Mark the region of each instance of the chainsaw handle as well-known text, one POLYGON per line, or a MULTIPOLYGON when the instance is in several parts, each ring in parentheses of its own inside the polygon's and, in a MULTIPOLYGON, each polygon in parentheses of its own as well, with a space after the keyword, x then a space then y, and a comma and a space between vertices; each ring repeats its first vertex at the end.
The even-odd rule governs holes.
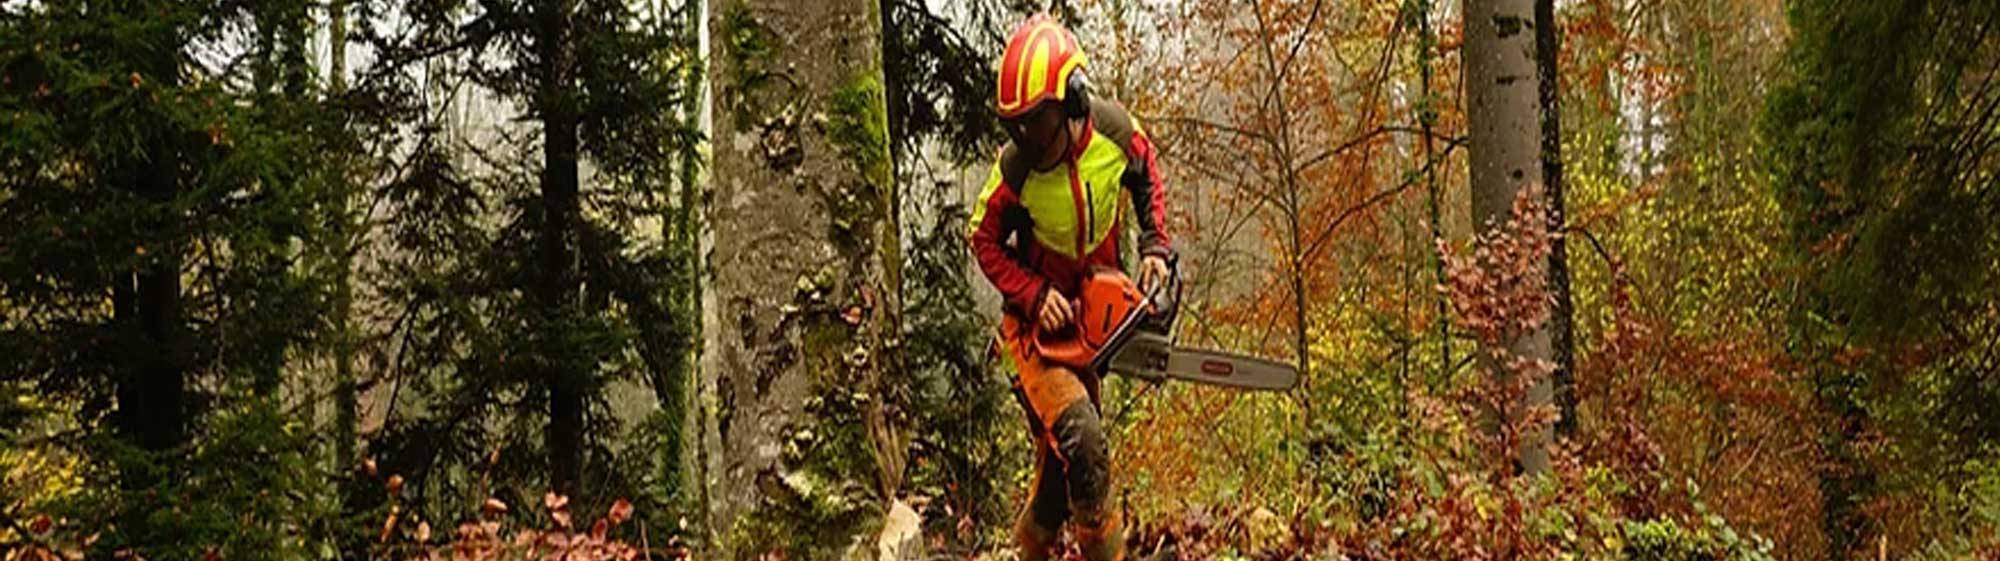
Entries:
POLYGON ((1164 278, 1142 289, 1146 311, 1150 318, 1163 328, 1171 328, 1177 316, 1183 286, 1181 280, 1177 254, 1168 253, 1165 258, 1167 266, 1167 273, 1164 278))

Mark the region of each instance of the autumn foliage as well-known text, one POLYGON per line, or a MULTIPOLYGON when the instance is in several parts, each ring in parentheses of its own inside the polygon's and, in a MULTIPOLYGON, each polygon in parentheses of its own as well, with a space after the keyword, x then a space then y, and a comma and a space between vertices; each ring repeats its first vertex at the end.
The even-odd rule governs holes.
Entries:
MULTIPOLYGON (((780 60, 789 43, 735 2, 271 0, 0 2, 0 223, 0 454, 0 561, 367 559, 373 561, 790 559, 847 556, 894 504, 930 559, 1008 560, 1008 528, 1030 485, 1032 448, 992 342, 991 294, 963 251, 968 182, 985 178, 999 130, 988 109, 995 44, 1027 13, 1047 9, 1073 28, 1088 52, 1092 94, 1120 101, 1154 140, 1185 288, 1176 343, 1262 356, 1298 366, 1301 385, 1279 393, 1108 378, 1101 395, 1129 552, 1139 559, 2000 560, 2000 96, 2000 3, 1956 0, 1542 0, 1553 21, 1494 21, 1514 32, 1554 30, 1551 98, 1540 99, 1562 174, 1511 178, 1520 191, 1505 218, 1475 222, 1468 107, 1470 49, 1463 0, 890 0, 841 4, 882 21, 880 43, 832 36, 843 48, 881 47, 883 57, 834 97, 866 101, 893 163, 867 157, 867 186, 896 207, 842 214, 852 182, 795 166, 820 148, 792 143, 854 118, 812 109, 826 93, 796 81, 816 53, 780 60), (835 349, 781 300, 715 291, 715 209, 763 209, 710 156, 746 147, 740 168, 778 170, 840 232, 867 216, 887 221, 874 242, 751 252, 755 260, 880 260, 882 286, 824 310, 835 328, 893 310, 877 349, 835 349), (797 423, 746 401, 798 390, 763 371, 713 372, 716 341, 758 348, 755 363, 794 367, 857 357, 882 366, 881 388, 825 383, 797 423), (713 494, 739 478, 785 504, 750 524, 725 519, 713 494), (1515 349, 1523 335, 1560 325, 1571 329, 1570 365, 1515 349), (906 452, 870 446, 848 412, 910 428, 906 452), (746 469, 726 452, 750 426, 777 444, 738 449, 770 468, 746 469), (1570 409, 1526 399, 1561 380, 1570 409), (767 308, 777 325, 730 338, 767 308), (1522 464, 1547 436, 1547 470, 1522 464), (859 487, 812 475, 869 472, 859 487), (1561 243, 1566 281, 1550 276, 1561 243)), ((830 269, 770 280, 781 292, 840 276, 830 269)))
MULTIPOLYGON (((594 561, 683 560, 692 554, 679 535, 668 535, 656 545, 643 528, 629 523, 636 515, 634 504, 623 498, 612 501, 601 516, 579 520, 567 496, 548 492, 534 509, 519 509, 493 496, 482 500, 474 514, 451 524, 434 525, 423 513, 405 509, 403 477, 395 473, 378 478, 374 461, 367 461, 358 472, 376 483, 390 502, 366 549, 367 559, 389 561, 495 561, 499 560, 594 561)), ((38 515, 17 531, 30 541, 6 554, 5 561, 80 561, 88 555, 106 555, 120 561, 144 561, 153 557, 126 547, 106 552, 96 551, 103 528, 86 527, 83 520, 58 520, 48 515, 38 515)), ((220 547, 206 547, 203 561, 218 561, 227 558, 220 547)))

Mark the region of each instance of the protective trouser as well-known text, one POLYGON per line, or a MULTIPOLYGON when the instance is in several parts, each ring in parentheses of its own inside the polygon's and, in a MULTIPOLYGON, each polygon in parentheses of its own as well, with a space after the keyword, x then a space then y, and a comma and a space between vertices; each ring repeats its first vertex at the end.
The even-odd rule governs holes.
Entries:
POLYGON ((1111 484, 1108 446, 1099 414, 1098 377, 1041 359, 1024 336, 1006 337, 1022 331, 1012 316, 1003 321, 1002 335, 1019 373, 1015 392, 1027 415, 1036 450, 1036 468, 1029 501, 1015 524, 1014 537, 1024 561, 1048 560, 1060 528, 1069 521, 1074 537, 1086 559, 1093 561, 1113 561, 1123 559, 1119 514, 1110 504, 1111 484))

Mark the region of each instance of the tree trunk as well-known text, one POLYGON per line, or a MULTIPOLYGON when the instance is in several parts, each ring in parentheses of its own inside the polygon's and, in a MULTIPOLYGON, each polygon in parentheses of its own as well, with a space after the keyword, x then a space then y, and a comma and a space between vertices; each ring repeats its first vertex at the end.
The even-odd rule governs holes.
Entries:
POLYGON ((305 95, 312 69, 312 57, 307 51, 311 35, 309 7, 310 2, 292 2, 282 4, 281 26, 278 45, 282 52, 278 60, 280 67, 280 83, 286 96, 291 99, 299 99, 305 95))
MULTIPOLYGON (((180 244, 171 238, 152 240, 134 251, 142 256, 123 306, 114 291, 114 310, 130 316, 117 318, 135 342, 134 358, 117 388, 118 409, 114 421, 127 442, 153 454, 167 454, 187 442, 186 372, 193 353, 183 321, 180 244)), ((158 210, 170 206, 178 191, 178 151, 172 123, 157 118, 148 132, 144 161, 126 172, 132 190, 158 210)), ((150 42, 162 51, 138 54, 147 73, 144 79, 157 84, 164 91, 178 86, 179 41, 170 36, 150 42)), ((126 490, 140 490, 159 482, 146 468, 127 471, 126 490)))
MULTIPOLYGON (((357 462, 357 420, 359 400, 355 375, 353 369, 356 351, 356 337, 352 323, 353 311, 353 284, 351 252, 358 242, 355 223, 351 216, 352 189, 345 151, 335 159, 335 174, 344 191, 338 196, 336 254, 331 256, 336 272, 333 318, 334 342, 334 455, 335 469, 353 469, 357 462)), ((347 0, 332 0, 329 6, 329 79, 331 95, 336 98, 344 96, 347 90, 346 76, 347 0)))
MULTIPOLYGON (((905 400, 891 374, 899 371, 899 257, 881 61, 879 6, 875 0, 835 0, 807 3, 772 0, 721 0, 711 21, 710 98, 717 116, 713 126, 712 198, 707 202, 709 284, 703 291, 702 389, 716 410, 703 423, 711 528, 724 535, 747 524, 761 535, 803 540, 871 531, 875 515, 806 520, 814 512, 891 501, 901 482, 907 438, 898 404, 905 400)), ((725 543, 739 559, 783 543, 725 543)))
MULTIPOLYGON (((687 397, 690 388, 695 387, 703 326, 701 309, 703 288, 701 273, 704 262, 700 249, 701 218, 703 145, 689 141, 681 151, 679 193, 674 240, 687 257, 681 262, 683 274, 678 275, 685 287, 674 309, 685 330, 686 346, 683 353, 683 362, 677 370, 682 377, 678 382, 682 421, 675 453, 679 471, 688 488, 700 487, 702 480, 688 476, 698 471, 687 468, 700 460, 689 452, 687 444, 696 433, 696 416, 688 414, 695 408, 687 397)), ((706 76, 702 73, 690 73, 685 77, 683 95, 687 96, 683 112, 688 127, 704 128, 703 113, 706 102, 706 76)), ((690 16, 688 39, 700 36, 701 25, 706 21, 705 2, 697 2, 692 5, 695 13, 690 16)), ((686 46, 693 56, 705 57, 698 43, 686 46)))
MULTIPOLYGON (((877 0, 879 27, 882 47, 881 54, 884 71, 885 116, 890 124, 889 130, 891 138, 902 139, 908 138, 908 131, 903 130, 903 112, 908 110, 903 105, 903 92, 907 86, 898 77, 907 74, 901 68, 908 63, 908 53, 904 53, 898 42, 889 39, 890 35, 896 32, 892 16, 897 0, 877 0)), ((901 147, 893 141, 889 146, 891 158, 892 172, 903 156, 901 147)))
POLYGON ((328 8, 329 26, 328 32, 329 64, 328 78, 332 95, 339 96, 345 94, 347 87, 345 72, 347 68, 346 58, 347 20, 348 0, 330 0, 328 8))
MULTIPOLYGON (((664 180, 671 189, 671 204, 663 205, 659 231, 671 269, 666 273, 664 287, 634 286, 619 289, 632 291, 624 300, 634 320, 648 323, 641 330, 641 354, 650 369, 652 394, 668 424, 659 440, 661 490, 667 498, 692 511, 701 507, 690 503, 699 496, 687 494, 701 483, 694 473, 691 440, 695 406, 689 396, 694 383, 700 325, 699 220, 701 145, 691 142, 674 145, 674 154, 668 158, 672 175, 664 180), (648 292, 662 287, 662 298, 656 302, 648 292)), ((700 128, 702 74, 688 71, 677 85, 686 97, 670 109, 678 127, 700 128)), ((696 2, 685 7, 694 12, 688 16, 681 37, 690 42, 674 44, 675 56, 699 56, 694 40, 698 36, 701 5, 696 2)), ((668 5, 657 6, 659 21, 672 21, 668 5)))
MULTIPOLYGON (((693 413, 697 406, 688 398, 695 383, 701 328, 700 236, 701 145, 689 141, 680 146, 675 157, 675 202, 660 226, 675 268, 672 274, 675 286, 667 292, 668 343, 654 383, 655 396, 662 410, 674 419, 670 434, 663 436, 661 453, 667 463, 662 478, 669 482, 669 495, 679 501, 692 497, 685 492, 702 484, 692 467, 699 458, 691 453, 690 440, 698 423, 693 413)), ((685 74, 680 87, 685 98, 675 110, 681 126, 700 129, 704 76, 697 71, 685 74)), ((693 2, 686 7, 694 12, 687 17, 684 37, 689 43, 677 45, 689 57, 703 56, 696 41, 703 18, 701 2, 693 2)), ((662 21, 666 21, 666 6, 662 2, 662 21)))
MULTIPOLYGON (((269 2, 252 9, 258 50, 254 76, 255 104, 280 107, 303 100, 310 75, 311 65, 305 52, 310 22, 305 2, 269 2)), ((258 396, 276 397, 285 381, 287 356, 290 344, 257 345, 258 356, 251 366, 252 391, 258 396)), ((267 254, 262 257, 247 261, 243 267, 256 271, 256 275, 263 278, 284 278, 290 275, 290 260, 279 254, 267 254)), ((299 180, 301 170, 293 169, 283 178, 275 178, 277 183, 291 183, 299 180)), ((254 299, 248 305, 259 306, 254 299)), ((308 252, 318 248, 305 247, 308 252)))
MULTIPOLYGON (((178 462, 189 439, 188 372, 193 359, 193 344, 185 322, 181 272, 184 246, 172 228, 160 223, 174 218, 171 210, 179 190, 180 149, 174 123, 159 114, 143 114, 143 134, 138 140, 145 146, 140 159, 115 171, 113 179, 147 205, 143 215, 159 234, 129 249, 136 258, 132 270, 117 273, 111 302, 123 352, 114 391, 117 407, 110 420, 120 441, 144 454, 116 455, 120 489, 130 503, 119 516, 124 534, 141 543, 160 539, 151 513, 170 507, 167 496, 151 491, 185 467, 178 462)), ((174 33, 161 32, 145 43, 158 50, 130 53, 143 80, 165 92, 177 87, 181 44, 174 33)), ((143 5, 130 7, 135 13, 153 7, 143 5)))
MULTIPOLYGON (((1535 65, 1533 0, 1464 0, 1465 39, 1464 59, 1469 131, 1473 224, 1482 233, 1489 232, 1508 221, 1512 204, 1520 191, 1542 177, 1538 110, 1539 80, 1535 65)), ((1486 363, 1496 376, 1512 376, 1501 367, 1504 356, 1547 360, 1552 358, 1549 328, 1545 325, 1516 335, 1500 349, 1485 349, 1486 363)), ((1544 430, 1523 436, 1516 458, 1524 472, 1539 473, 1548 469, 1548 433, 1544 430)), ((1550 403, 1551 387, 1545 379, 1532 385, 1524 398, 1529 408, 1550 403)))
POLYGON ((587 365, 575 364, 558 345, 564 338, 562 331, 576 315, 576 282, 574 250, 574 223, 579 219, 578 134, 579 117, 570 93, 573 87, 574 69, 568 17, 571 8, 569 0, 542 0, 535 39, 542 70, 538 103, 544 131, 537 258, 539 262, 533 301, 540 317, 542 376, 548 395, 549 418, 545 440, 552 486, 557 493, 576 496, 581 469, 587 365))
MULTIPOLYGON (((163 244, 146 250, 157 253, 136 275, 134 307, 136 325, 143 344, 137 369, 118 389, 118 423, 129 442, 148 452, 168 453, 186 442, 185 379, 186 363, 191 354, 182 322, 182 300, 178 248, 163 244)), ((148 180, 148 193, 161 193, 157 189, 172 189, 171 174, 167 180, 148 180)), ((142 488, 158 482, 143 476, 127 483, 133 488, 142 488)), ((154 172, 169 174, 168 165, 153 165, 154 172)))
POLYGON ((1550 321, 1555 369, 1551 374, 1555 400, 1560 416, 1555 426, 1556 433, 1566 438, 1575 432, 1576 424, 1576 396, 1574 392, 1573 300, 1571 295, 1565 236, 1560 234, 1566 223, 1563 168, 1561 153, 1560 97, 1558 77, 1559 32, 1553 0, 1535 0, 1536 62, 1538 71, 1541 120, 1541 139, 1544 191, 1548 206, 1549 227, 1560 235, 1552 237, 1548 280, 1553 299, 1552 317, 1550 321))
MULTIPOLYGON (((1436 34, 1431 25, 1433 8, 1430 0, 1417 0, 1419 23, 1418 59, 1420 72, 1420 95, 1418 119, 1420 124, 1424 170, 1427 192, 1426 201, 1429 231, 1431 237, 1433 282, 1440 285, 1445 282, 1446 272, 1443 256, 1436 244, 1444 239, 1442 196, 1436 171, 1441 167, 1435 154, 1433 131, 1438 118, 1437 101, 1431 90, 1434 70, 1433 59, 1437 46, 1436 34)), ((1449 378, 1453 372, 1448 296, 1440 295, 1436 303, 1436 322, 1439 339, 1439 371, 1444 373, 1440 378, 1449 378)), ((1426 379, 1426 390, 1435 390, 1434 379, 1426 379)))

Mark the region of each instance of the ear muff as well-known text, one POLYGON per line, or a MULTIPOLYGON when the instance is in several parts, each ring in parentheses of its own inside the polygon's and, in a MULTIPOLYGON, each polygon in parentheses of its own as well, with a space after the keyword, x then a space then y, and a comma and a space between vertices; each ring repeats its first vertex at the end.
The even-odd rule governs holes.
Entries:
POLYGON ((1063 109, 1066 116, 1071 119, 1085 119, 1090 113, 1089 87, 1088 80, 1084 71, 1080 67, 1071 71, 1065 85, 1066 90, 1063 102, 1063 109))

